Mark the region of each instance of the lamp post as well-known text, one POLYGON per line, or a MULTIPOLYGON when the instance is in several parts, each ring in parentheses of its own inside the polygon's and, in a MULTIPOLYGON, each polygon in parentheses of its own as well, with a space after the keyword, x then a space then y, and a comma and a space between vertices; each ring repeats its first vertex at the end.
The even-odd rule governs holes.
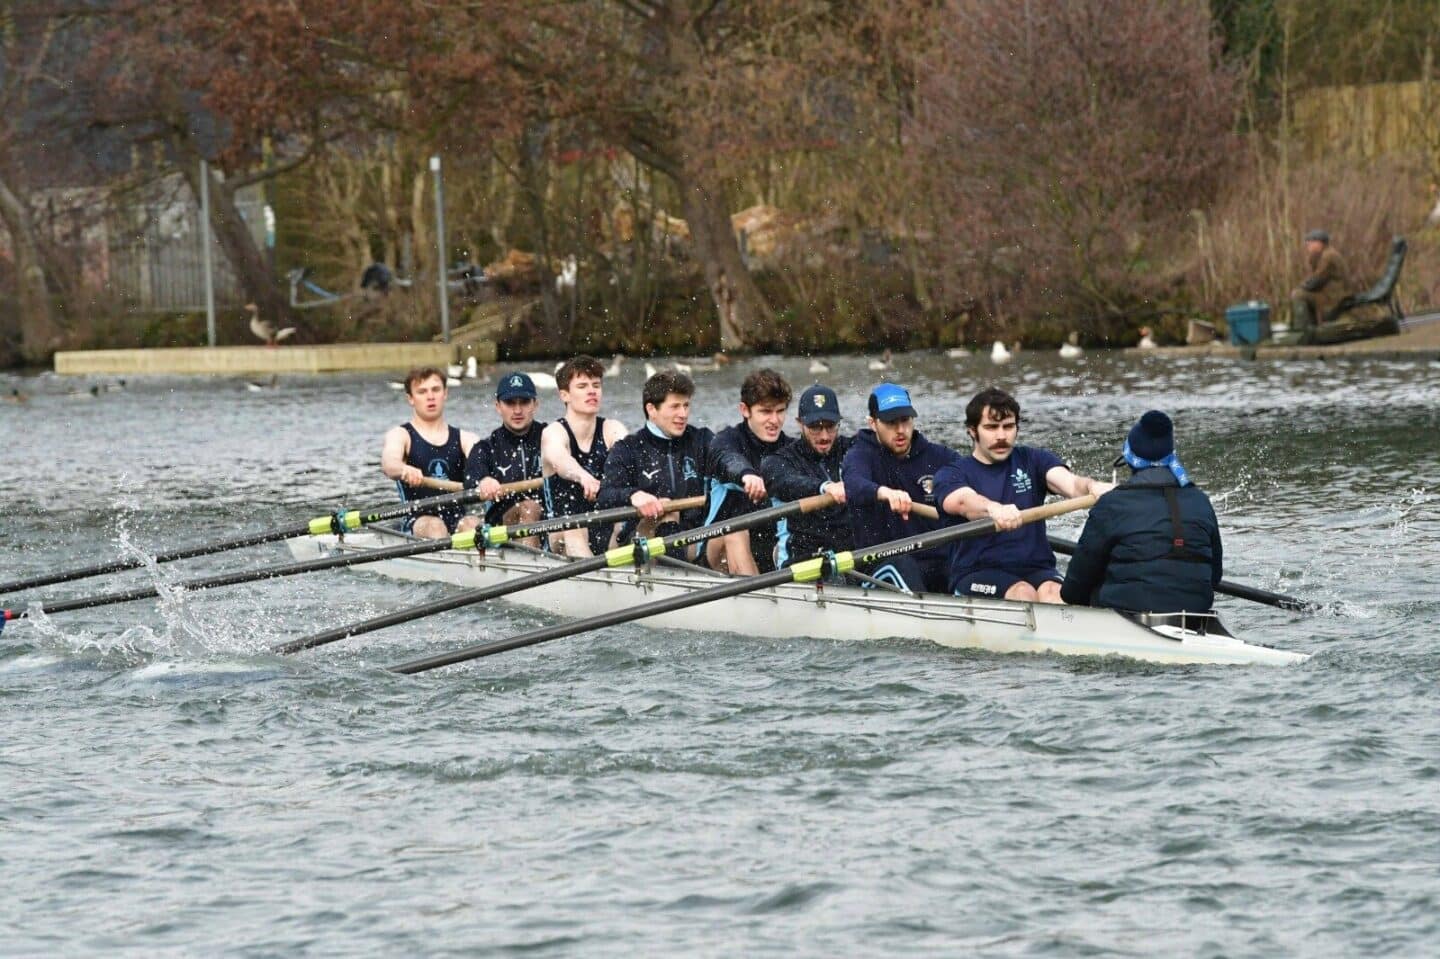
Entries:
POLYGON ((212 348, 216 346, 216 326, 213 263, 212 258, 208 162, 203 157, 200 161, 199 177, 200 183, 200 235, 202 250, 202 263, 207 323, 207 345, 212 348))
POLYGON ((447 345, 450 341, 450 331, 448 301, 448 272, 446 260, 446 243, 445 238, 443 185, 441 171, 441 159, 439 155, 431 155, 428 166, 434 177, 437 241, 439 306, 440 310, 442 339, 447 345))

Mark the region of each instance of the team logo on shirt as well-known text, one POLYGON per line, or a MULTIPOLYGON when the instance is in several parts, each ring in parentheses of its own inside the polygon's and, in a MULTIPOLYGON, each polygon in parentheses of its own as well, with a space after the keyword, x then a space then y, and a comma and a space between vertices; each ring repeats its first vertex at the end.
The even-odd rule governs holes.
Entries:
POLYGON ((436 478, 449 478, 447 462, 443 459, 434 459, 429 462, 426 470, 429 475, 436 478))
POLYGON ((933 502, 934 498, 933 490, 934 488, 934 475, 926 475, 919 478, 917 482, 924 492, 926 500, 933 502))
POLYGON ((682 475, 685 480, 699 479, 693 458, 688 456, 684 458, 683 465, 682 475))
POLYGON ((1012 476, 1012 480, 1014 491, 1018 494, 1026 494, 1032 492, 1033 486, 1031 477, 1027 472, 1017 469, 1012 476))

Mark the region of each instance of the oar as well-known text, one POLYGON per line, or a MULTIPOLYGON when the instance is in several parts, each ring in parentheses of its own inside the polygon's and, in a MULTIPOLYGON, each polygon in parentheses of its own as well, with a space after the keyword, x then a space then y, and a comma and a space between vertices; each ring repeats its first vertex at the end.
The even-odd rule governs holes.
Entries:
POLYGON ((329 630, 273 647, 272 652, 290 654, 390 626, 399 624, 602 569, 642 563, 652 558, 734 532, 777 521, 792 515, 811 512, 834 505, 834 499, 828 495, 818 495, 742 515, 729 520, 664 537, 658 537, 616 548, 597 556, 581 559, 538 573, 449 596, 355 624, 329 630))
MULTIPOLYGON (((232 572, 174 584, 174 588, 192 591, 284 577, 448 550, 467 550, 501 545, 517 539, 631 519, 638 514, 634 507, 619 507, 611 510, 563 516, 527 525, 489 527, 452 534, 448 537, 403 544, 392 547, 307 560, 263 569, 232 572)), ((4 619, 15 619, 37 612, 53 614, 155 597, 159 595, 160 587, 148 586, 123 592, 33 605, 24 610, 3 610, 4 619)), ((702 507, 708 500, 702 496, 667 504, 667 509, 688 509, 702 507)))
MULTIPOLYGON (((1293 611, 1314 612, 1323 608, 1323 604, 1308 601, 1224 580, 1215 586, 1216 592, 1293 611)), ((1054 550, 1065 555, 1073 555, 1078 546, 1077 542, 1051 534, 1048 538, 1049 543, 1054 550)))
MULTIPOLYGON (((830 557, 815 557, 769 573, 739 579, 716 586, 589 618, 531 631, 503 639, 425 658, 390 667, 392 671, 405 674, 417 673, 577 634, 583 632, 670 612, 787 583, 813 582, 833 572, 845 574, 859 564, 867 564, 947 544, 960 539, 989 534, 995 531, 994 520, 985 518, 854 551, 842 552, 830 557)), ((1097 500, 1092 494, 1020 511, 1022 524, 1089 507, 1097 500)))
MULTIPOLYGON (((0 584, 0 594, 88 578, 108 573, 137 568, 152 563, 162 563, 208 555, 236 548, 303 536, 347 532, 368 524, 409 515, 438 506, 476 502, 481 498, 475 490, 463 490, 455 493, 408 501, 364 511, 352 510, 315 518, 302 523, 243 535, 233 538, 160 552, 151 557, 119 559, 103 563, 0 584)), ((501 495, 538 488, 544 482, 538 478, 501 486, 501 495)))

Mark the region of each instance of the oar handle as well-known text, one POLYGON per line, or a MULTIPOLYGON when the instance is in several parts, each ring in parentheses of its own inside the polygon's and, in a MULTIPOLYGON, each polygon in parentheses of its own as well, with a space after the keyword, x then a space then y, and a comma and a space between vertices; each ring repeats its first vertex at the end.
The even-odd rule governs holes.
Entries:
MULTIPOLYGON (((497 497, 534 490, 540 488, 544 482, 543 478, 534 478, 501 485, 497 492, 497 497)), ((428 488, 451 492, 457 492, 464 489, 464 483, 432 477, 423 477, 420 485, 428 488)))

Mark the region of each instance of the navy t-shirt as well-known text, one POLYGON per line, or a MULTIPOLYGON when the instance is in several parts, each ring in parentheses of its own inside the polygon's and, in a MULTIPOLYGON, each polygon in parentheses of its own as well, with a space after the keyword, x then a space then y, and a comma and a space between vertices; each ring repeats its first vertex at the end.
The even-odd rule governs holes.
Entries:
MULTIPOLYGON (((994 502, 1014 505, 1022 510, 1043 504, 1047 496, 1046 475, 1048 471, 1065 464, 1049 450, 1016 445, 1007 460, 993 464, 983 463, 972 455, 963 457, 958 464, 944 466, 934 477, 934 495, 938 504, 956 490, 966 486, 994 502)), ((1056 567, 1055 555, 1048 544, 1044 522, 1029 523, 1017 530, 959 540, 950 545, 950 573, 953 581, 978 569, 1002 569, 1016 572, 1056 567)))

